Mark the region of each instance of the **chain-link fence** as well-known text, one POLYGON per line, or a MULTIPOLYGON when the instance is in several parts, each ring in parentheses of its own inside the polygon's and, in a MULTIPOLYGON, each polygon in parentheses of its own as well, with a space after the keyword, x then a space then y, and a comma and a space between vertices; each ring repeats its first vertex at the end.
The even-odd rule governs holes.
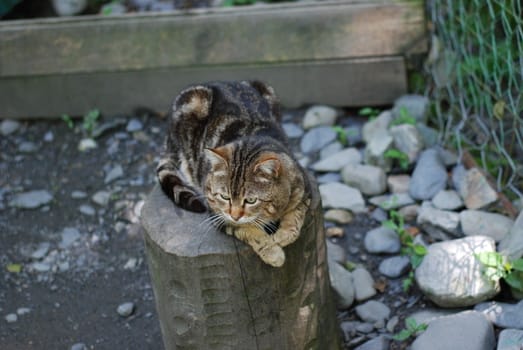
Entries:
POLYGON ((511 197, 523 197, 523 4, 522 0, 429 0, 429 9, 433 34, 431 51, 427 63, 427 68, 433 81, 430 94, 435 101, 436 122, 443 134, 444 141, 454 143, 460 153, 466 149, 484 169, 488 171, 496 181, 498 189, 511 197))

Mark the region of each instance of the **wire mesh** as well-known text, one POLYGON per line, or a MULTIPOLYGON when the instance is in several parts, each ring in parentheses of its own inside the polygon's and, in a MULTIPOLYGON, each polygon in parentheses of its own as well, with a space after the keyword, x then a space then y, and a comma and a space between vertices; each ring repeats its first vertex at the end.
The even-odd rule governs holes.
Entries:
POLYGON ((497 189, 512 197, 523 197, 523 11, 523 0, 429 0, 429 7, 433 33, 432 46, 427 65, 433 83, 430 94, 435 102, 435 121, 442 133, 443 140, 448 143, 453 143, 460 153, 466 148, 479 164, 492 175, 496 181, 497 189))

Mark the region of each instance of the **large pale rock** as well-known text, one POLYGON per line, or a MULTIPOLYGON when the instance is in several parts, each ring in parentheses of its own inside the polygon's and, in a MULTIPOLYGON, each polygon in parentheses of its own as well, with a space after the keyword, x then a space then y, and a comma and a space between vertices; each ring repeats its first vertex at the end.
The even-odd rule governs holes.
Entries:
POLYGON ((496 251, 494 239, 478 235, 465 238, 432 244, 419 267, 415 270, 415 278, 420 288, 428 298, 441 307, 463 307, 473 305, 486 300, 497 294, 500 288, 499 283, 490 280, 483 274, 484 268, 474 254, 496 251))
POLYGON ((369 121, 363 126, 362 131, 362 135, 364 142, 368 143, 372 140, 377 136, 387 132, 390 123, 392 119, 392 115, 390 111, 387 110, 382 112, 373 120, 369 121))
POLYGON ((311 168, 316 171, 321 172, 335 172, 339 171, 349 164, 356 164, 361 163, 362 159, 361 153, 355 148, 348 148, 333 154, 325 158, 320 160, 312 165, 311 168))
POLYGON ((356 213, 361 213, 366 212, 365 202, 359 190, 344 184, 334 182, 332 183, 321 184, 319 187, 322 203, 324 208, 329 208, 346 209, 356 213))
POLYGON ((495 202, 498 198, 496 191, 492 188, 483 174, 478 168, 473 168, 468 170, 460 186, 460 194, 463 199, 465 204, 468 209, 479 209, 487 206, 495 202))
POLYGON ((521 211, 509 232, 501 241, 499 245, 499 251, 504 254, 508 256, 512 259, 517 259, 523 256, 523 211, 521 211))
POLYGON ((459 213, 461 226, 464 234, 468 236, 477 235, 490 236, 497 242, 503 239, 510 231, 514 224, 513 220, 500 214, 476 210, 465 210, 459 213))
POLYGON ((451 211, 442 210, 434 208, 428 204, 424 203, 419 210, 417 219, 417 223, 434 238, 439 240, 447 238, 447 233, 454 237, 458 237, 460 233, 459 229, 460 217, 458 213, 451 211))
POLYGON ((345 166, 342 171, 342 178, 345 183, 358 189, 365 195, 377 195, 386 191, 386 175, 382 168, 370 165, 356 164, 353 163, 345 166))
POLYGON ((428 149, 421 153, 412 174, 409 186, 409 193, 414 199, 423 200, 431 199, 441 190, 445 188, 447 181, 447 172, 445 167, 441 160, 438 151, 434 149, 428 149))
POLYGON ((328 106, 321 105, 317 105, 309 108, 306 112, 303 119, 303 128, 307 130, 319 126, 331 126, 335 123, 337 115, 337 111, 333 108, 328 106))
POLYGON ((409 160, 409 163, 413 163, 416 159, 421 151, 422 151, 424 146, 422 137, 418 130, 414 125, 408 124, 403 124, 391 127, 389 131, 393 138, 394 142, 395 148, 407 155, 409 160))
POLYGON ((477 312, 471 311, 466 311, 455 315, 442 317, 431 322, 428 327, 413 343, 411 347, 412 350, 433 350, 448 349, 471 350, 493 350, 496 343, 494 330, 490 322, 486 320, 484 316, 477 312))

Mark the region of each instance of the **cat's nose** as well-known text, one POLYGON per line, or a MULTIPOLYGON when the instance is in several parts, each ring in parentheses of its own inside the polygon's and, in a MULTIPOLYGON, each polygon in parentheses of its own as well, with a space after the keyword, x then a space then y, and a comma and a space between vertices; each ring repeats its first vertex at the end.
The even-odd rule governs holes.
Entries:
POLYGON ((231 208, 230 213, 231 218, 236 221, 238 221, 244 214, 242 208, 231 208))

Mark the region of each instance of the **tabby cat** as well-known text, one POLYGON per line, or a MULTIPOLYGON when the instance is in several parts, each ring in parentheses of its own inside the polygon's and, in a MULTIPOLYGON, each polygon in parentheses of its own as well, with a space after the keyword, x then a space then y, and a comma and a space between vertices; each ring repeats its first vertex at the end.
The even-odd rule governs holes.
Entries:
POLYGON ((310 200, 309 182, 306 174, 293 157, 280 122, 279 104, 272 88, 258 81, 245 82, 216 82, 190 87, 180 93, 175 100, 170 117, 165 156, 161 159, 157 168, 157 175, 163 191, 180 207, 195 212, 204 212, 210 209, 211 215, 209 221, 224 229, 226 233, 232 235, 251 246, 264 262, 275 267, 282 266, 285 260, 284 247, 292 243, 298 238, 310 200))

